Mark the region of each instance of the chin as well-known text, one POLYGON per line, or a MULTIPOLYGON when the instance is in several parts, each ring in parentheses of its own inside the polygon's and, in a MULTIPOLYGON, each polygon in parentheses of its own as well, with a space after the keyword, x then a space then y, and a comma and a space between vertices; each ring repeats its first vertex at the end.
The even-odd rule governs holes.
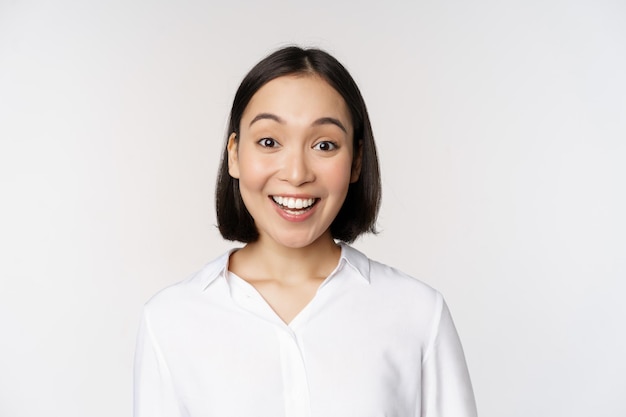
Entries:
POLYGON ((305 240, 290 240, 286 241, 282 240, 284 241, 277 241, 281 246, 292 249, 300 249, 305 248, 311 245, 315 241, 305 240))
POLYGON ((273 240, 278 244, 284 247, 292 249, 301 249, 310 246, 324 238, 325 234, 321 234, 318 236, 303 235, 299 236, 293 234, 289 236, 277 236, 273 240))

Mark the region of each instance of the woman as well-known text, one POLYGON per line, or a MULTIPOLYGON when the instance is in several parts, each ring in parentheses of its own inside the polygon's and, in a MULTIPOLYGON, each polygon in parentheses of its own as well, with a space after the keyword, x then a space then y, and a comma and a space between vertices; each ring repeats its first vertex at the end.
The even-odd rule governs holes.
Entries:
POLYGON ((187 416, 252 417, 440 416, 460 417, 477 415, 461 345, 442 295, 414 278, 372 260, 346 244, 365 232, 373 232, 380 199, 380 178, 374 141, 365 104, 353 79, 337 60, 321 50, 290 47, 277 51, 258 63, 245 77, 236 94, 231 113, 227 140, 218 179, 216 200, 219 230, 226 239, 244 242, 245 246, 219 257, 190 278, 160 292, 146 304, 137 347, 135 373, 135 417, 187 416))

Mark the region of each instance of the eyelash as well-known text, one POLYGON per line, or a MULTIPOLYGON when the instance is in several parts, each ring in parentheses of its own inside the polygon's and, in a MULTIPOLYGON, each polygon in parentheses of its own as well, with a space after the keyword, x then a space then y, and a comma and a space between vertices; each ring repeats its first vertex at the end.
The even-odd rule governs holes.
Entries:
MULTIPOLYGON (((320 141, 313 146, 313 149, 318 150, 325 152, 329 152, 338 149, 338 144, 332 141, 320 141), (325 145, 329 146, 329 149, 320 149, 320 145, 325 145)), ((257 142, 261 147, 271 149, 276 147, 279 145, 277 141, 270 137, 266 137, 261 139, 257 142)))
POLYGON ((332 151, 338 149, 338 147, 337 143, 330 141, 322 141, 317 143, 313 146, 313 150, 314 149, 326 152, 332 151), (319 149, 319 145, 323 145, 321 144, 329 145, 330 147, 330 149, 319 149))
POLYGON ((268 148, 273 148, 277 146, 279 144, 278 143, 275 139, 268 137, 266 137, 261 139, 257 142, 261 147, 268 148), (269 141, 272 144, 268 144, 269 141))

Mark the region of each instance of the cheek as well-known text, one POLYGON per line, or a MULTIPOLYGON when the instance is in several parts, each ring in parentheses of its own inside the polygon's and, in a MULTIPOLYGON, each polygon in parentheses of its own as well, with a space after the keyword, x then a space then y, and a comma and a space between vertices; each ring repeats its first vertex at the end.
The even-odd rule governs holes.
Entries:
POLYGON ((256 158, 247 158, 244 152, 239 157, 239 175, 240 186, 252 189, 258 189, 262 187, 268 174, 268 165, 263 161, 256 158))
POLYGON ((255 157, 254 158, 246 157, 246 152, 241 152, 239 160, 239 190, 245 206, 248 211, 256 223, 263 212, 263 208, 267 202, 265 199, 266 187, 271 176, 267 162, 255 157))
POLYGON ((327 180, 328 187, 330 187, 336 191, 347 191, 350 183, 351 175, 351 160, 347 159, 341 163, 333 164, 327 167, 325 171, 325 176, 327 180))

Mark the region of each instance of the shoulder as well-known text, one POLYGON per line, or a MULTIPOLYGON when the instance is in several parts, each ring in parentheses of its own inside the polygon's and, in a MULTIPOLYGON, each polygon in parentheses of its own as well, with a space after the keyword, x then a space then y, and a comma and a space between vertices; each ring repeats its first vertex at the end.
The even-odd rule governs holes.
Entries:
POLYGON ((435 289, 421 280, 398 269, 377 261, 370 260, 370 277, 371 285, 379 292, 393 296, 400 302, 404 300, 409 303, 419 304, 430 309, 438 309, 442 301, 442 295, 435 289))
POLYGON ((365 306, 363 312, 364 316, 376 317, 369 323, 382 323, 390 330, 404 334, 412 340, 422 340, 424 350, 432 339, 438 325, 445 303, 443 296, 436 290, 421 280, 396 268, 370 258, 353 248, 346 251, 346 259, 352 270, 357 272, 368 285, 359 285, 359 291, 351 294, 363 301, 360 305, 365 306))
POLYGON ((392 297, 398 301, 407 300, 414 303, 418 301, 422 304, 427 304, 432 307, 436 307, 442 303, 442 295, 435 289, 421 280, 396 268, 370 258, 356 249, 348 245, 344 245, 345 258, 350 265, 362 275, 369 280, 372 289, 387 296, 392 297))
POLYGON ((144 305, 144 309, 152 311, 167 310, 171 310, 179 306, 187 304, 196 298, 201 297, 205 289, 210 286, 218 277, 222 275, 227 266, 229 256, 232 251, 223 254, 206 264, 200 269, 181 281, 164 288, 151 297, 144 305))

